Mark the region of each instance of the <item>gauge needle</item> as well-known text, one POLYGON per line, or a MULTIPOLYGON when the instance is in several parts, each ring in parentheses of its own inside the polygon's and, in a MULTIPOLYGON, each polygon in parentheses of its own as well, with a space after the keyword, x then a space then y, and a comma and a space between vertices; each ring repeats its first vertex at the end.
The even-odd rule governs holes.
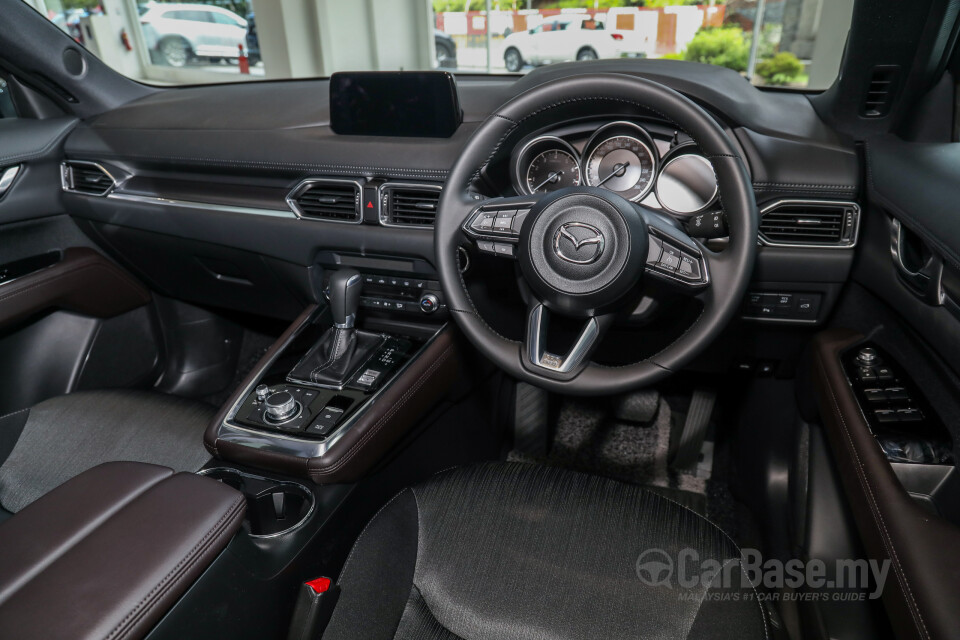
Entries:
POLYGON ((629 165, 629 162, 614 164, 613 171, 596 185, 597 188, 601 186, 612 178, 622 176, 629 165))
POLYGON ((537 192, 540 188, 550 183, 554 183, 558 181, 563 172, 559 171, 560 172, 553 172, 541 183, 533 189, 533 192, 537 192))

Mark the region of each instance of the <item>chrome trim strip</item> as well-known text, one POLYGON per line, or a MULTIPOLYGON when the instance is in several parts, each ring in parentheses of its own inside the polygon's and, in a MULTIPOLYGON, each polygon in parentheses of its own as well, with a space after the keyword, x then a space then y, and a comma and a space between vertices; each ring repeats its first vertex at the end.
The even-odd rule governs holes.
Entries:
POLYGON ((542 304, 538 304, 529 312, 527 328, 527 358, 532 365, 560 373, 569 373, 578 367, 585 361, 592 350, 600 334, 600 329, 596 318, 591 317, 585 325, 576 342, 565 356, 559 356, 546 352, 545 347, 546 341, 543 336, 547 329, 548 313, 542 304))
POLYGON ((310 496, 311 503, 311 507, 301 520, 291 527, 280 532, 272 534, 253 534, 248 532, 249 537, 259 539, 268 539, 280 537, 293 532, 306 524, 316 509, 316 496, 307 486, 297 482, 276 479, 245 472, 229 467, 214 467, 197 471, 196 475, 207 476, 214 472, 220 472, 272 483, 278 486, 290 486, 297 487, 310 496))
MULTIPOLYGON (((386 182, 377 187, 378 211, 378 219, 381 226, 398 228, 421 229, 433 229, 435 225, 411 225, 391 223, 387 218, 386 209, 384 205, 384 188, 391 187, 426 189, 430 189, 442 192, 442 185, 427 183, 386 182)), ((439 210, 439 199, 437 208, 439 210)))
MULTIPOLYGON (((113 192, 105 197, 114 200, 142 204, 177 207, 226 213, 234 213, 296 219, 295 215, 291 211, 258 208, 180 200, 153 196, 147 196, 118 192, 113 192)), ((92 194, 79 194, 83 196, 92 194)))
POLYGON ((761 220, 765 215, 781 206, 788 205, 832 205, 853 208, 855 220, 852 236, 849 240, 836 243, 817 243, 813 242, 797 243, 775 242, 766 238, 762 232, 758 231, 758 241, 762 246, 789 248, 851 249, 855 247, 858 242, 861 217, 861 208, 857 202, 849 201, 799 199, 779 199, 767 204, 764 208, 760 210, 759 216, 761 220))
POLYGON ((2 197, 10 187, 20 171, 21 165, 15 165, 5 169, 0 177, 0 197, 2 197))
MULTIPOLYGON (((345 421, 328 437, 322 441, 296 437, 288 434, 261 431, 245 427, 232 421, 243 402, 258 382, 260 375, 245 387, 219 427, 216 437, 236 444, 270 452, 296 456, 303 458, 320 457, 347 432, 351 429, 372 404, 376 402, 432 343, 445 328, 445 323, 415 352, 405 364, 394 373, 388 382, 379 389, 354 411, 353 415, 345 421)), ((268 369, 289 346, 316 318, 326 307, 314 312, 293 332, 272 357, 260 370, 262 372, 268 369)))
POLYGON ((109 195, 119 184, 115 176, 102 165, 96 162, 81 160, 65 160, 60 164, 61 184, 62 190, 66 192, 94 197, 103 197, 109 195), (100 193, 91 193, 78 191, 73 188, 72 183, 72 174, 70 170, 73 165, 81 165, 94 167, 100 170, 110 179, 112 184, 105 190, 100 193))
POLYGON ((362 196, 363 185, 359 180, 328 178, 307 178, 302 180, 290 191, 285 200, 289 208, 297 218, 343 224, 361 224, 363 220, 362 196), (295 200, 313 184, 346 184, 353 185, 355 189, 355 220, 343 220, 319 217, 305 214, 295 200))

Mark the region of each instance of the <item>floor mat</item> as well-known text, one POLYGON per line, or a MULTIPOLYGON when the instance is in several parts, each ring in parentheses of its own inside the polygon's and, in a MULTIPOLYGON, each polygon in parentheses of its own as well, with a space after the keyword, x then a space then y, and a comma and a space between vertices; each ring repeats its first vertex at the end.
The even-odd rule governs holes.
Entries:
MULTIPOLYGON (((681 472, 668 467, 671 431, 683 423, 684 415, 672 408, 671 403, 655 394, 634 394, 625 400, 630 404, 627 411, 610 403, 578 399, 565 399, 561 407, 549 451, 545 458, 536 458, 514 451, 509 454, 509 460, 532 462, 569 468, 646 486, 707 516, 711 512, 708 496, 724 497, 723 488, 711 487, 708 478, 697 474, 695 470, 681 472), (646 418, 644 422, 622 420, 624 413, 646 418)), ((682 400, 672 402, 682 412, 682 400)))

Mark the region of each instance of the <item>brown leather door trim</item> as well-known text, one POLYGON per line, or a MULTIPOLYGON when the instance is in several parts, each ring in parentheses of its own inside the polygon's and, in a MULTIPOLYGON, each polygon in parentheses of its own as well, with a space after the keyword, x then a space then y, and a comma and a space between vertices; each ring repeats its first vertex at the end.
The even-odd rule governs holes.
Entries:
POLYGON ((100 318, 112 317, 149 303, 151 299, 150 291, 131 275, 93 249, 78 247, 65 249, 61 260, 56 264, 18 278, 0 286, 0 328, 23 320, 33 315, 52 309, 62 309, 100 318))
POLYGON ((843 371, 840 359, 841 352, 863 339, 859 334, 842 328, 819 333, 813 340, 813 373, 821 416, 838 466, 845 491, 867 553, 872 558, 890 560, 893 580, 888 579, 883 594, 883 601, 898 637, 926 639, 955 637, 960 625, 960 609, 957 605, 960 589, 960 528, 920 507, 903 488, 865 421, 856 399, 843 371))

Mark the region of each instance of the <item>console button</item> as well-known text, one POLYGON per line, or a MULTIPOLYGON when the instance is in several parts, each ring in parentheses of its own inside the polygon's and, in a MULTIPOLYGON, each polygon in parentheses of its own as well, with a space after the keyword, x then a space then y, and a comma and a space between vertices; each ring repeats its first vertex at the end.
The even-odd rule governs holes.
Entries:
POLYGON ((797 303, 796 312, 798 316, 805 317, 816 315, 816 297, 809 295, 797 295, 797 303))
POLYGON ((868 388, 864 390, 864 394, 869 402, 881 402, 885 401, 889 399, 886 391, 882 389, 876 388, 868 388))
POLYGON ((862 382, 873 382, 877 380, 877 375, 873 369, 869 367, 859 367, 856 373, 858 380, 862 382))
POLYGON ((306 433, 313 435, 326 436, 330 434, 335 428, 340 419, 343 418, 344 410, 340 408, 327 406, 323 409, 311 425, 307 428, 306 433))
POLYGON ((915 422, 923 420, 923 416, 920 410, 916 408, 910 407, 910 408, 897 409, 896 413, 900 422, 915 422))
POLYGON ((778 294, 776 297, 776 305, 780 307, 792 307, 793 303, 793 294, 778 294))
POLYGON ((435 312, 439 307, 439 300, 435 294, 426 294, 420 298, 419 304, 420 310, 424 313, 430 314, 435 312))
POLYGON ((886 390, 886 396, 889 401, 910 401, 910 395, 904 387, 891 387, 886 390))
POLYGON ((898 412, 890 409, 874 410, 874 415, 878 423, 891 423, 899 421, 898 412))
POLYGON ((895 379, 892 369, 883 365, 882 367, 877 367, 874 369, 876 373, 878 380, 885 381, 891 381, 895 379))

